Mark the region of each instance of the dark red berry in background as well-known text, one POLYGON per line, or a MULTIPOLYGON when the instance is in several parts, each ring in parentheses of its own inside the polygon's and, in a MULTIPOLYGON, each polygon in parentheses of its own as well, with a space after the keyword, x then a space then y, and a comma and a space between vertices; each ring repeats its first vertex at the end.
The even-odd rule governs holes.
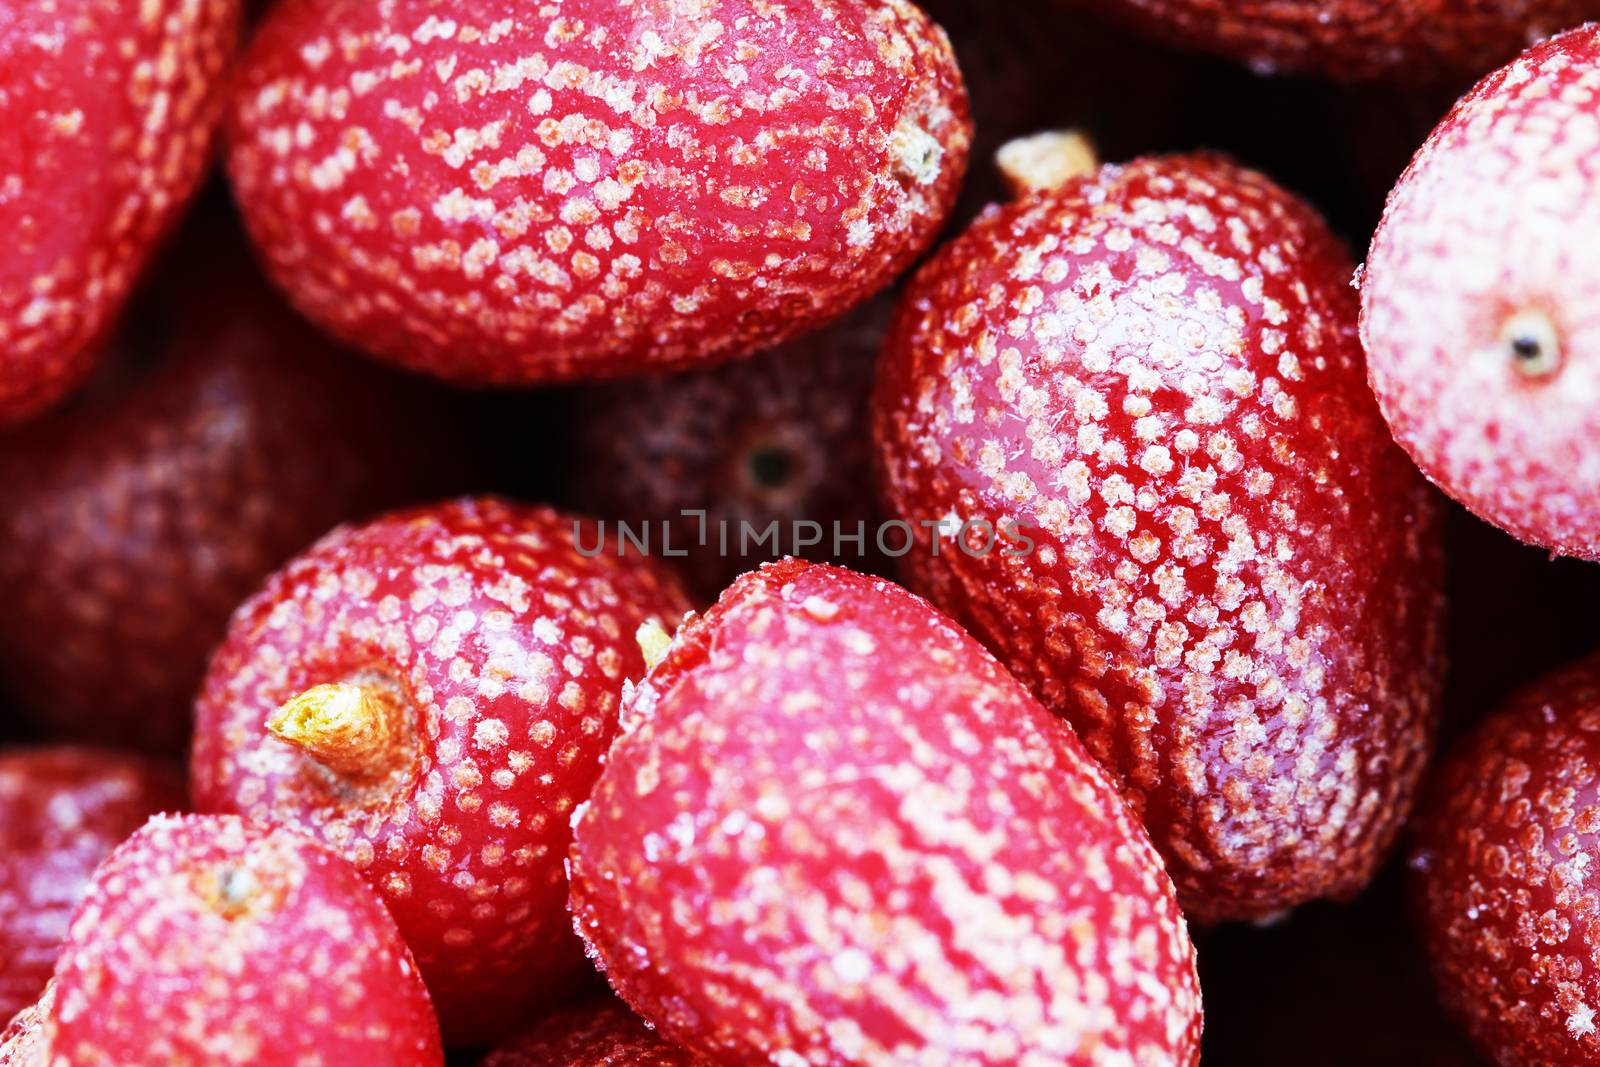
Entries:
POLYGON ((270 829, 228 816, 160 816, 127 840, 102 866, 75 918, 57 970, 44 1028, 51 1063, 132 1067, 301 1067, 313 1063, 369 1064, 373 1067, 432 1067, 443 1063, 436 1020, 417 968, 380 900, 348 863, 309 839, 284 829, 270 829))
POLYGON ((560 1011, 520 1038, 489 1055, 479 1067, 709 1067, 708 1062, 669 1044, 623 1005, 611 1000, 560 1011))
POLYGON ((575 452, 585 461, 572 471, 571 493, 580 509, 602 522, 584 542, 588 548, 604 535, 607 551, 616 551, 622 521, 632 530, 649 529, 653 554, 663 557, 665 548, 688 554, 670 561, 687 575, 698 598, 710 604, 735 577, 803 540, 816 540, 806 557, 840 562, 859 570, 879 570, 887 563, 878 546, 868 410, 877 355, 884 337, 889 306, 876 302, 833 326, 767 353, 710 370, 592 387, 579 392, 572 414, 575 452), (661 536, 663 522, 670 524, 670 539, 661 536))
POLYGON ((1109 5, 1087 5, 1084 0, 1071 1, 1139 27, 1166 42, 1229 56, 1264 72, 1302 72, 1342 81, 1375 79, 1395 83, 1447 83, 1455 78, 1476 76, 1513 56, 1532 41, 1600 15, 1597 0, 1411 0, 1402 4, 1363 0, 1115 0, 1109 5))
POLYGON ((38 998, 48 981, 71 916, 99 863, 154 813, 179 811, 187 806, 182 778, 175 770, 135 756, 85 748, 43 748, 0 751, 0 1017, 8 1018, 38 998))
POLYGON ((1069 128, 1084 131, 1107 161, 1203 147, 1220 150, 1307 196, 1325 212, 1339 234, 1364 246, 1392 186, 1427 133, 1481 70, 1473 71, 1443 86, 1348 85, 1309 77, 1268 79, 1225 59, 1154 45, 1123 27, 1110 25, 1059 0, 983 3, 972 0, 926 0, 925 9, 948 32, 968 86, 975 126, 971 169, 964 183, 954 221, 964 226, 987 204, 1008 198, 990 162, 1004 143, 1045 130, 1069 128))
POLYGON ((888 501, 920 538, 903 562, 917 589, 970 625, 1119 778, 1166 860, 1190 918, 1259 919, 1314 898, 1352 896, 1369 880, 1405 817, 1429 750, 1440 678, 1440 562, 1435 513, 1426 485, 1389 438, 1363 378, 1350 261, 1311 209, 1261 176, 1212 155, 1137 160, 988 214, 921 271, 907 292, 881 367, 876 422, 888 501))
POLYGON ((1546 677, 1517 694, 1456 749, 1443 764, 1419 816, 1413 867, 1420 922, 1442 999, 1485 1054, 1502 1065, 1553 1067, 1593 1063, 1600 1054, 1600 964, 1595 963, 1600 949, 1600 897, 1593 869, 1600 813, 1600 657, 1592 657, 1546 677))
POLYGON ((285 823, 310 833, 347 856, 382 894, 423 969, 451 1044, 479 1044, 522 1029, 546 1006, 576 991, 588 969, 567 915, 564 861, 574 807, 587 797, 616 728, 622 684, 645 672, 636 634, 647 620, 672 628, 688 606, 671 576, 652 559, 580 556, 573 541, 573 519, 552 511, 480 499, 427 506, 336 531, 277 573, 234 617, 227 640, 215 657, 198 706, 191 783, 197 808, 285 823))
POLYGON ((228 241, 192 240, 132 316, 104 382, 45 420, 0 437, 0 598, 0 682, 54 735, 177 753, 191 733, 191 706, 210 652, 222 638, 230 612, 277 566, 337 523, 459 487, 456 459, 468 451, 448 397, 346 356, 297 319, 242 264, 241 251, 228 241))
POLYGON ((670 1040, 727 1067, 783 1062, 829 1065, 905 1063, 934 1048, 950 1063, 981 1064, 1197 1063, 1201 1005, 1188 933, 1161 863, 1112 784, 1074 737, 982 648, 922 600, 883 580, 790 559, 741 577, 706 615, 689 623, 627 701, 624 727, 590 800, 575 820, 571 870, 574 920, 623 997, 670 1040))
POLYGON ((962 83, 943 34, 906 0, 825 0, 775 7, 760 0, 722 0, 686 7, 649 0, 571 0, 557 7, 498 0, 285 1, 270 12, 243 65, 231 108, 229 170, 247 223, 275 277, 305 313, 344 339, 390 361, 454 381, 506 384, 603 376, 713 362, 786 340, 831 321, 886 285, 931 242, 956 195, 970 134, 962 83))
POLYGON ((239 31, 238 0, 75 0, 63 3, 8 3, 0 23, 0 172, 0 232, 6 235, 6 254, 0 267, 0 424, 27 417, 52 404, 90 373, 100 344, 150 256, 201 179, 221 103, 219 87, 239 31))
POLYGON ((1438 127, 1395 189, 1371 249, 1364 278, 1362 335, 1370 358, 1373 385, 1396 436, 1426 473, 1470 509, 1524 541, 1583 558, 1600 560, 1600 415, 1600 257, 1600 205, 1593 193, 1600 176, 1600 27, 1591 26, 1554 38, 1483 81, 1438 127))

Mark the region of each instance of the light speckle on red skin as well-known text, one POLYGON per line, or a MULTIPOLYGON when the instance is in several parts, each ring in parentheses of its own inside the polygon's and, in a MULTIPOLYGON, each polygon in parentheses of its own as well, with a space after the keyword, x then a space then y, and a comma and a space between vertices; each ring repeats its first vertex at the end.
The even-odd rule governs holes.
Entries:
POLYGON ((586 797, 615 730, 622 684, 645 671, 635 634, 652 617, 670 629, 688 606, 673 580, 653 559, 580 556, 574 546, 572 520, 554 511, 471 498, 400 513, 333 533, 275 575, 234 617, 228 638, 215 657, 198 705, 191 784, 198 809, 232 811, 301 828, 348 856, 384 897, 422 966, 452 1045, 489 1042, 526 1024, 528 1008, 568 994, 587 968, 566 914, 564 863, 573 808, 586 797), (317 684, 374 681, 396 694, 407 712, 400 766, 373 785, 343 782, 265 730, 265 722, 282 703, 317 684))
POLYGON ((1489 1058, 1506 1067, 1578 1067, 1600 1059, 1600 899, 1594 864, 1600 841, 1600 659, 1595 656, 1546 677, 1520 692, 1458 747, 1442 765, 1418 819, 1412 869, 1420 922, 1442 999, 1489 1058))
POLYGON ((944 35, 906 0, 567 0, 562 4, 475 0, 288 0, 269 14, 244 63, 231 105, 229 171, 247 223, 273 274, 308 317, 378 356, 454 381, 497 385, 596 377, 714 362, 784 341, 832 320, 886 285, 931 242, 954 200, 971 139, 964 90, 944 35))
POLYGON ((742 577, 707 615, 683 627, 666 656, 629 696, 621 735, 588 804, 579 811, 570 863, 574 920, 619 993, 670 1040, 727 1067, 762 1064, 1087 1065, 1108 1063, 1195 1064, 1201 1008, 1192 947, 1161 862, 1111 783, 1074 738, 979 646, 924 601, 887 582, 837 568, 789 560, 742 577))
POLYGON ((1438 526, 1427 486, 1388 437, 1363 377, 1348 259, 1313 211, 1263 178, 1216 156, 1179 156, 1112 166, 1052 193, 994 210, 926 266, 908 289, 881 365, 875 416, 886 496, 897 515, 916 526, 920 543, 904 560, 914 586, 961 620, 1054 710, 1070 719, 1089 749, 1119 777, 1165 858, 1191 919, 1259 919, 1313 898, 1352 895, 1367 882, 1404 819, 1431 743, 1441 666, 1438 526), (1034 546, 1008 539, 984 555, 982 531, 971 533, 972 555, 923 524, 950 519, 1023 527, 1034 546))
POLYGON ((0 599, 0 679, 23 707, 57 736, 181 755, 192 731, 192 705, 209 654, 223 637, 230 614, 279 565, 337 524, 442 493, 463 448, 451 415, 434 391, 342 353, 292 314, 258 278, 222 263, 241 252, 231 241, 187 241, 176 268, 160 278, 118 342, 106 376, 57 412, 0 437, 0 599), (151 342, 140 336, 146 318, 154 321, 151 342))
POLYGON ((46 1067, 47 1041, 44 1024, 54 1004, 54 987, 52 983, 45 988, 38 1001, 19 1010, 0 1034, 0 1067, 46 1067))
POLYGON ((708 1062, 669 1044, 623 1005, 604 1001, 558 1012, 528 1033, 488 1056, 479 1067, 712 1067, 708 1062))
POLYGON ((1482 73, 1541 37, 1600 15, 1600 3, 1595 0, 1408 0, 1402 3, 1367 0, 1117 0, 1095 7, 1149 31, 1166 42, 1225 55, 1247 63, 1263 73, 1284 72, 1314 74, 1343 81, 1375 79, 1389 82, 1446 84, 1482 73))
POLYGON ((650 523, 657 539, 661 521, 671 522, 671 548, 689 555, 671 561, 689 577, 693 591, 709 604, 740 574, 788 550, 797 522, 815 522, 820 543, 802 555, 870 571, 887 563, 875 549, 877 530, 868 409, 877 354, 882 344, 889 303, 880 300, 834 325, 767 353, 706 371, 605 384, 585 391, 573 408, 576 453, 589 458, 573 475, 579 509, 606 522, 607 538, 619 536, 615 522, 650 523), (779 549, 754 543, 774 521, 779 523, 779 549), (840 552, 834 553, 834 530, 841 530, 840 552), (861 534, 861 546, 843 539, 861 534))
POLYGON ((1435 130, 1391 195, 1362 279, 1362 334, 1370 360, 1373 385, 1396 437, 1431 478, 1475 513, 1525 541, 1591 560, 1600 559, 1600 322, 1600 199, 1600 26, 1588 26, 1544 43, 1481 82, 1435 130), (1524 373, 1506 330, 1528 315, 1554 329, 1557 362, 1550 373, 1524 373))
POLYGON ((90 373, 101 341, 154 250, 197 185, 208 161, 224 66, 233 53, 241 19, 238 0, 36 0, 8 4, 0 28, 0 182, 0 230, 8 241, 0 276, 0 424, 25 418, 51 405, 90 373))
POLYGON ((131 755, 81 748, 45 748, 0 751, 0 1017, 9 1017, 39 997, 49 978, 70 918, 96 867, 126 838, 156 812, 181 810, 186 804, 183 780, 174 770, 131 755))
POLYGON ((310 1064, 404 1064, 414 1067, 443 1065, 438 1027, 417 967, 381 901, 347 862, 302 835, 229 816, 157 816, 115 851, 99 869, 73 923, 54 977, 53 1002, 43 1025, 52 1063, 88 1067, 305 1067, 310 1064))

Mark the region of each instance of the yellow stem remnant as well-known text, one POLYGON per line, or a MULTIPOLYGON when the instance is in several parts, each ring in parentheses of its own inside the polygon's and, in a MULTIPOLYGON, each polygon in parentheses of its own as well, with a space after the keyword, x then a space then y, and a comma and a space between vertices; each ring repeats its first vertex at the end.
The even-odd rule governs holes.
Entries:
POLYGON ((1054 191, 1073 179, 1093 173, 1099 166, 1098 154, 1091 140, 1079 131, 1052 131, 1010 141, 999 150, 996 157, 996 164, 1013 195, 1018 198, 1035 193, 1054 191))
POLYGON ((331 771, 354 778, 372 778, 389 772, 399 748, 393 703, 386 694, 358 685, 344 682, 314 686, 282 705, 269 720, 266 728, 279 739, 293 746, 331 771))
POLYGON ((644 657, 647 669, 652 669, 664 659, 672 643, 672 638, 659 620, 653 617, 642 624, 636 632, 636 640, 644 657))

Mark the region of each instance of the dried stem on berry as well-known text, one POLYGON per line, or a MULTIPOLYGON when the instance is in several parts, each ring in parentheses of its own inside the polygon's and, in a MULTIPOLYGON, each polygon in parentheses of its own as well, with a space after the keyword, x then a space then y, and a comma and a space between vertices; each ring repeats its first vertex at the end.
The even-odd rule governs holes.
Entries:
POLYGON ((339 774, 359 778, 372 778, 391 771, 401 748, 397 721, 399 712, 393 697, 373 687, 343 682, 315 686, 282 705, 267 722, 267 729, 279 739, 295 747, 326 768, 339 774))
POLYGON ((1013 196, 1019 198, 1035 193, 1057 190, 1073 179, 1094 172, 1099 166, 1098 153, 1092 140, 1079 130, 1045 132, 1012 140, 1001 147, 996 156, 996 165, 1013 196))

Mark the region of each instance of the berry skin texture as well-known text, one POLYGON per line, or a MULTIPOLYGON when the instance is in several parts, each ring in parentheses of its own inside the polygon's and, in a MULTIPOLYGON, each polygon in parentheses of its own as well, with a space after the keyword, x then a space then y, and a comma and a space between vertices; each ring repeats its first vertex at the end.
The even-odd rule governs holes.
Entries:
POLYGON ((908 289, 881 365, 874 420, 886 496, 897 517, 915 526, 920 543, 903 560, 913 586, 966 625, 1052 709, 1069 718, 1090 751, 1117 776, 1161 851, 1191 920, 1261 919, 1313 898, 1351 896, 1368 881, 1407 813, 1431 744, 1440 677, 1441 571, 1435 510, 1425 483, 1390 440, 1363 378, 1349 260, 1312 210, 1262 177, 1213 155, 1150 158, 1114 167, 988 214, 929 263, 908 289))
POLYGON ((348 863, 302 835, 225 816, 157 816, 121 846, 100 868, 76 917, 54 976, 54 1002, 43 1024, 52 1063, 89 1067, 297 1067, 315 1063, 355 1063, 383 1067, 443 1067, 438 1026, 415 963, 379 898, 348 863))
POLYGON ((1487 1057, 1506 1067, 1575 1067, 1600 1058, 1600 963, 1599 892, 1590 871, 1600 821, 1600 657, 1592 657, 1550 675, 1517 694, 1461 744, 1442 765, 1418 819, 1412 867, 1420 923, 1442 999, 1487 1057))
POLYGON ((0 1067, 46 1067, 48 1047, 44 1024, 54 1003, 54 987, 52 982, 42 993, 38 1002, 29 1005, 17 1012, 0 1035, 0 1067))
POLYGON ((230 614, 277 567, 338 523, 435 496, 446 487, 459 447, 434 392, 337 351, 279 303, 262 282, 204 255, 225 250, 191 246, 136 316, 170 314, 171 324, 152 323, 147 344, 136 327, 125 332, 106 379, 51 416, 0 437, 0 597, 11 608, 0 614, 0 681, 53 735, 179 755, 192 733, 192 706, 208 656, 224 635, 230 614), (204 284, 205 301, 185 294, 184 283, 204 284))
POLYGON ((876 356, 882 344, 889 306, 886 301, 868 306, 836 325, 759 356, 703 371, 594 386, 575 405, 576 454, 591 458, 575 476, 574 492, 581 510, 606 522, 607 537, 620 536, 615 521, 648 526, 659 540, 660 522, 670 523, 672 550, 688 552, 677 564, 704 603, 710 603, 738 576, 774 555, 770 537, 763 546, 754 543, 773 522, 780 523, 777 541, 787 548, 800 538, 820 540, 805 555, 870 570, 888 563, 877 551, 869 407, 876 356), (842 539, 861 533, 860 546, 842 539), (795 523, 816 523, 820 529, 798 528, 795 523), (835 553, 834 530, 843 534, 835 553))
POLYGON ((244 63, 230 111, 229 171, 248 226, 274 275, 303 312, 337 335, 385 359, 453 381, 502 385, 609 376, 716 362, 790 339, 834 319, 886 285, 931 242, 956 197, 971 134, 961 79, 943 33, 906 0, 823 0, 775 6, 763 0, 575 0, 539 6, 500 0, 288 0, 269 14, 244 63))
POLYGON ((667 1043, 623 1005, 603 1002, 596 1005, 585 1005, 555 1014, 518 1040, 487 1057, 479 1067, 712 1067, 708 1062, 667 1043))
POLYGON ((0 197, 0 232, 7 234, 7 251, 0 269, 0 424, 26 418, 51 405, 91 372, 100 343, 145 265, 202 177, 220 107, 222 72, 235 47, 241 18, 238 0, 77 0, 45 2, 9 3, 0 26, 0 159, 4 159, 4 195, 0 197))
POLYGON ((1367 0, 1115 0, 1110 13, 1166 41, 1231 57, 1266 73, 1307 73, 1344 81, 1371 80, 1439 84, 1476 76, 1502 62, 1539 38, 1600 15, 1598 0, 1417 0, 1403 4, 1367 0))
POLYGON ((1600 236, 1600 205, 1592 194, 1600 171, 1600 26, 1591 25, 1549 40, 1482 81, 1435 130, 1391 195, 1364 272, 1362 330, 1375 390, 1396 437, 1431 479, 1474 512, 1524 541, 1590 560, 1600 559, 1600 418, 1600 264, 1592 252, 1600 236))
POLYGON ((0 1017, 10 1017, 39 997, 50 976, 69 921, 97 865, 153 814, 186 808, 183 780, 175 771, 135 756, 83 748, 59 748, 0 751, 0 1017))
POLYGON ((834 567, 787 560, 743 576, 704 617, 688 624, 626 703, 624 727, 590 801, 577 815, 570 868, 574 919, 618 992, 668 1039, 720 1065, 988 1065, 1195 1064, 1201 1010, 1192 945, 1161 862, 1112 785, 1065 725, 1048 713, 976 643, 923 601, 890 583, 834 567))
POLYGON ((471 498, 399 513, 333 533, 275 575, 235 616, 199 699, 190 785, 198 808, 284 823, 316 837, 350 858, 383 896, 423 969, 451 1045, 488 1043, 526 1025, 529 1010, 567 993, 587 968, 566 914, 565 857, 573 808, 587 796, 616 727, 623 682, 645 672, 635 633, 652 618, 670 629, 688 606, 670 576, 642 556, 583 558, 573 545, 573 520, 548 510, 471 498))

